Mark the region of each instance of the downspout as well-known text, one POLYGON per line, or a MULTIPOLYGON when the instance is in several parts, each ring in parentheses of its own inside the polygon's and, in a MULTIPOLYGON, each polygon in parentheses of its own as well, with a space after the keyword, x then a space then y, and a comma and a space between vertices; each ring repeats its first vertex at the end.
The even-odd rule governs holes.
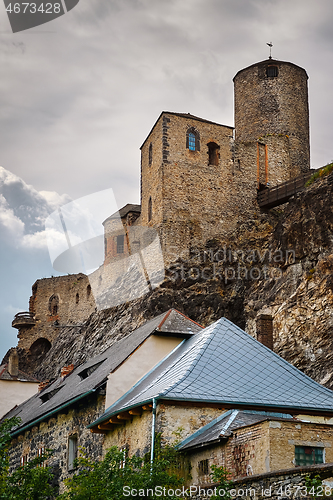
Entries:
POLYGON ((155 398, 153 398, 152 417, 152 421, 151 440, 151 456, 150 460, 151 468, 151 473, 152 471, 153 464, 154 458, 155 438, 156 413, 157 399, 155 398))

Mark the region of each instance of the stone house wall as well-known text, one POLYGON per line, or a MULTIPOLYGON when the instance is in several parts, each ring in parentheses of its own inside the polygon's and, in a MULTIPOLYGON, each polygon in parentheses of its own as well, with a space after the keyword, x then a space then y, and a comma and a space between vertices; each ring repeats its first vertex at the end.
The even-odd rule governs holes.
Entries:
POLYGON ((86 398, 82 399, 45 419, 13 438, 9 449, 10 463, 11 470, 18 467, 20 464, 21 457, 25 456, 29 459, 36 457, 39 449, 43 448, 53 450, 54 454, 47 460, 46 464, 52 468, 57 482, 63 491, 62 481, 74 472, 68 470, 68 441, 70 436, 77 435, 77 447, 83 447, 89 457, 93 459, 98 459, 102 457, 102 447, 103 435, 91 433, 86 427, 89 423, 100 416, 103 412, 105 408, 105 395, 95 393, 86 398))
MULTIPOLYGON (((177 406, 158 403, 156 411, 156 421, 155 434, 161 433, 161 445, 172 444, 189 436, 221 414, 221 409, 215 408, 199 408, 192 406, 177 406)), ((142 456, 150 450, 151 443, 152 421, 151 407, 149 410, 144 410, 141 415, 133 415, 131 420, 122 420, 120 424, 116 424, 112 430, 107 432, 103 446, 105 450, 115 445, 121 448, 126 447, 130 455, 136 454, 142 456)))
POLYGON ((333 463, 333 426, 307 422, 265 421, 235 430, 229 439, 205 448, 188 452, 188 458, 191 464, 192 484, 203 485, 211 483, 211 465, 223 466, 228 470, 232 479, 284 469, 290 469, 295 467, 295 446, 314 447, 324 447, 324 457, 325 463, 333 463), (206 459, 206 475, 200 471, 200 464, 206 459))

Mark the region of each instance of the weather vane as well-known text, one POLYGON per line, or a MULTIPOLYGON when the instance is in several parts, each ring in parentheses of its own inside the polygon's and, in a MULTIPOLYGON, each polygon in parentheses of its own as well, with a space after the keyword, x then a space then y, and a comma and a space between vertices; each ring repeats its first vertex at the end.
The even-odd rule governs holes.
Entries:
POLYGON ((269 59, 272 59, 271 53, 272 47, 273 45, 271 41, 270 43, 266 43, 270 48, 270 52, 269 59))

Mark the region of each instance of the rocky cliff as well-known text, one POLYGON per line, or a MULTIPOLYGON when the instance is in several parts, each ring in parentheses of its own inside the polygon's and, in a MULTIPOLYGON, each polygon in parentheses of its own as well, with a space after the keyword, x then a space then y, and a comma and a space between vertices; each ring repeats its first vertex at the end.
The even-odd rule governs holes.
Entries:
POLYGON ((29 358, 29 353, 20 352, 21 367, 43 380, 58 376, 62 367, 71 363, 76 365, 101 352, 110 345, 148 320, 172 307, 176 308, 204 326, 206 326, 224 315, 256 338, 256 320, 261 313, 273 316, 274 340, 274 351, 316 380, 333 388, 333 371, 332 367, 333 351, 332 341, 333 327, 333 221, 331 207, 333 184, 333 174, 319 180, 292 199, 280 209, 262 213, 238 227, 228 240, 222 241, 218 238, 208 241, 200 248, 193 248, 190 261, 177 261, 166 270, 166 278, 160 287, 141 298, 110 309, 94 312, 82 326, 62 328, 50 351, 39 360, 29 358))

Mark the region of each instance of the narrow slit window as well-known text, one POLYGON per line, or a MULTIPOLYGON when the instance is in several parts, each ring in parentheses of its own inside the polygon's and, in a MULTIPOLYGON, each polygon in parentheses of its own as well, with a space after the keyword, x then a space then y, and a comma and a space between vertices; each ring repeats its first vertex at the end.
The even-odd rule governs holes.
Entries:
POLYGON ((68 470, 70 471, 74 469, 74 462, 77 457, 77 448, 78 450, 77 441, 77 435, 73 435, 69 437, 68 442, 68 470))
POLYGON ((121 254, 124 253, 124 235, 121 235, 117 236, 117 254, 121 254))
POLYGON ((149 148, 149 168, 152 164, 153 152, 153 148, 152 143, 150 143, 149 148))
POLYGON ((149 223, 152 219, 152 200, 150 196, 148 204, 148 221, 149 223))

